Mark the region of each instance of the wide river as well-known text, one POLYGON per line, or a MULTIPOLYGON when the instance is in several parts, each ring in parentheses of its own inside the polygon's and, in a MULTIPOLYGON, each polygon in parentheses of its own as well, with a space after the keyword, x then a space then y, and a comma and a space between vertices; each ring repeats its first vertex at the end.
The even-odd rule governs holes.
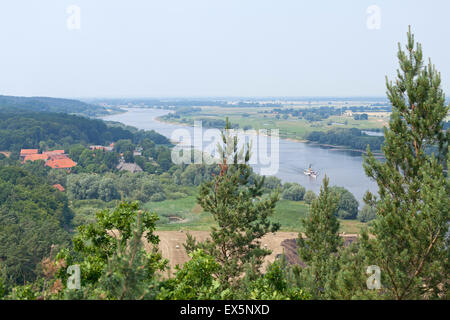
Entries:
MULTIPOLYGON (((324 147, 301 142, 296 142, 283 139, 279 139, 279 163, 277 172, 273 174, 284 182, 296 182, 302 185, 307 189, 312 190, 318 194, 323 178, 325 174, 329 177, 331 185, 343 186, 355 195, 361 208, 363 204, 362 200, 366 191, 376 192, 378 188, 375 182, 371 180, 366 176, 362 165, 363 161, 362 154, 358 152, 324 147), (319 171, 319 177, 315 179, 304 175, 303 171, 310 163, 314 169, 319 171)), ((154 118, 167 114, 167 110, 141 108, 128 108, 126 113, 119 114, 108 116, 103 118, 104 120, 117 121, 127 125, 146 130, 154 130, 170 139, 175 129, 187 129, 194 136, 192 127, 166 123, 155 120, 154 118)), ((269 145, 268 155, 271 150, 269 145)), ((256 170, 258 165, 254 165, 256 170)))

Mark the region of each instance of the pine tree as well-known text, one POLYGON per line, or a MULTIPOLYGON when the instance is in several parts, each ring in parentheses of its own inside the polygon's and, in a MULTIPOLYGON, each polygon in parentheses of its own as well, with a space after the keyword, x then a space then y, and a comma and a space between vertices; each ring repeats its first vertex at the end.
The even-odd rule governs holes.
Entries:
POLYGON ((224 287, 235 286, 242 275, 246 265, 251 265, 255 272, 254 274, 258 274, 265 256, 269 255, 270 251, 261 247, 260 239, 268 232, 275 232, 279 229, 279 225, 270 221, 269 217, 273 214, 278 198, 278 191, 268 196, 263 196, 264 176, 260 179, 251 179, 252 170, 249 164, 251 144, 247 144, 246 152, 243 147, 238 151, 238 136, 230 133, 230 125, 227 118, 225 130, 222 134, 223 145, 218 144, 221 156, 220 167, 220 173, 214 176, 212 180, 201 184, 197 200, 204 210, 211 213, 218 226, 211 228, 211 239, 198 244, 190 235, 185 246, 188 252, 192 252, 197 248, 201 248, 208 254, 214 257, 221 267, 215 275, 224 287))
POLYGON ((449 272, 449 250, 445 243, 445 235, 448 229, 449 217, 449 182, 444 175, 443 166, 448 160, 448 135, 443 132, 443 121, 448 113, 449 107, 445 105, 445 98, 440 85, 442 80, 431 61, 424 67, 421 44, 414 44, 414 37, 409 29, 407 36, 408 40, 405 51, 399 46, 398 58, 400 66, 395 84, 387 80, 387 95, 393 107, 389 127, 384 129, 385 142, 382 148, 386 161, 377 161, 368 147, 368 154, 365 158, 364 167, 367 175, 376 180, 379 188, 379 200, 369 192, 365 198, 366 203, 376 207, 377 215, 370 230, 373 237, 363 236, 362 243, 363 252, 369 259, 371 263, 380 267, 383 290, 386 298, 401 299, 414 299, 442 297, 448 286, 449 272))
POLYGON ((149 262, 153 260, 152 256, 145 251, 143 241, 144 232, 142 211, 138 211, 134 222, 132 226, 132 235, 128 241, 122 241, 122 239, 117 239, 117 249, 113 256, 109 259, 108 264, 102 276, 99 280, 99 287, 105 292, 105 296, 115 299, 124 300, 138 300, 150 298, 156 296, 156 290, 151 288, 155 285, 154 272, 152 267, 151 269, 149 262))
POLYGON ((300 233, 298 243, 299 247, 298 252, 301 259, 307 266, 300 272, 301 284, 308 288, 314 298, 323 298, 327 296, 327 291, 333 286, 338 267, 336 254, 339 248, 342 244, 342 239, 339 235, 339 222, 335 215, 336 209, 338 205, 338 196, 329 189, 329 179, 325 176, 318 198, 313 201, 308 215, 302 219, 302 226, 305 228, 304 237, 300 233))

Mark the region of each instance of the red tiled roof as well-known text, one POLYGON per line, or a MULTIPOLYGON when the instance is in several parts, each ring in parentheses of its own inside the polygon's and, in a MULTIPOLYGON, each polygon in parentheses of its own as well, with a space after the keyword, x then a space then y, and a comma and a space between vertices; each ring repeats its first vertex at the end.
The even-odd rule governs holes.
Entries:
POLYGON ((46 160, 48 159, 48 155, 44 154, 28 154, 30 155, 26 155, 23 162, 30 161, 34 162, 32 161, 42 160, 46 160))
POLYGON ((52 151, 48 151, 42 153, 44 154, 52 155, 55 154, 64 154, 64 150, 54 150, 52 151))
POLYGON ((54 159, 48 160, 45 165, 55 169, 65 169, 74 167, 76 164, 74 161, 69 158, 64 158, 60 159, 54 159))
POLYGON ((71 159, 65 154, 58 154, 50 153, 52 154, 48 154, 49 158, 49 159, 53 160, 60 159, 71 159))
POLYGON ((32 154, 36 154, 38 153, 38 149, 21 149, 20 154, 22 156, 24 156, 32 154))
POLYGON ((65 190, 63 186, 59 184, 57 184, 53 185, 54 188, 62 192, 66 191, 65 190))

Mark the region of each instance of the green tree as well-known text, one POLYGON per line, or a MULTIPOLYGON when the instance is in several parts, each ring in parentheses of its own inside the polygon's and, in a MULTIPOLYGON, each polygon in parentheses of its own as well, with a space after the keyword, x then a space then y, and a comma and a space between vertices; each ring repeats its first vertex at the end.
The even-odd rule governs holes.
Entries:
POLYGON ((158 295, 157 299, 168 300, 193 300, 216 299, 225 298, 229 291, 224 291, 222 294, 219 281, 215 279, 214 274, 220 270, 220 264, 211 256, 207 254, 201 249, 197 249, 188 254, 191 259, 183 265, 183 268, 177 268, 175 277, 163 282, 161 289, 158 295))
MULTIPOLYGON (((145 236, 146 241, 152 246, 152 250, 150 254, 145 257, 144 263, 142 254, 135 262, 139 264, 145 264, 146 272, 149 282, 157 270, 163 270, 165 267, 165 262, 157 251, 157 245, 160 239, 154 233, 155 227, 155 223, 158 219, 156 214, 145 211, 140 211, 138 203, 131 203, 123 200, 114 210, 105 210, 97 212, 96 217, 96 223, 87 225, 83 225, 78 228, 78 235, 74 237, 73 242, 76 255, 73 257, 63 257, 67 260, 74 262, 78 261, 80 265, 82 278, 81 277, 82 285, 95 285, 105 272, 109 272, 115 268, 125 268, 122 264, 124 260, 131 257, 124 253, 124 248, 136 232, 142 232, 145 236), (109 259, 115 256, 116 266, 112 265, 109 259), (137 214, 141 212, 141 221, 137 223, 137 214)), ((126 277, 129 269, 122 269, 123 273, 120 277, 126 277)), ((114 280, 117 281, 126 281, 126 278, 114 280)), ((140 250, 140 244, 137 245, 136 250, 140 250)))
POLYGON ((299 201, 303 200, 304 196, 306 191, 305 188, 297 184, 293 184, 293 185, 283 191, 282 196, 283 199, 295 201, 299 201))
POLYGON ((376 209, 366 204, 367 205, 364 205, 360 212, 358 214, 358 220, 362 222, 367 222, 372 220, 376 218, 376 209))
POLYGON ((317 197, 315 193, 311 190, 309 190, 305 193, 304 197, 304 201, 308 204, 312 204, 312 203, 317 197))
POLYGON ((338 266, 336 254, 339 248, 342 244, 342 239, 339 235, 339 222, 334 214, 338 204, 338 199, 335 193, 331 191, 328 185, 329 179, 325 176, 318 198, 312 202, 308 215, 302 219, 302 226, 305 228, 304 237, 300 233, 298 240, 298 252, 301 259, 306 265, 300 275, 302 282, 309 290, 313 297, 317 299, 327 297, 328 291, 332 289, 335 285, 335 280, 338 270, 338 266))
POLYGON ((114 145, 114 151, 118 153, 123 153, 127 152, 127 151, 132 153, 134 151, 135 147, 131 140, 127 139, 121 139, 123 140, 118 140, 114 145))
POLYGON ((113 299, 126 300, 137 300, 154 298, 156 295, 155 265, 159 264, 159 256, 148 254, 144 248, 143 237, 144 237, 143 212, 139 210, 132 225, 132 234, 128 241, 124 241, 120 238, 116 239, 117 243, 117 247, 116 251, 112 257, 108 259, 108 263, 103 274, 99 280, 99 286, 104 292, 106 297, 113 299))
POLYGON ((449 181, 444 175, 442 163, 448 161, 448 137, 443 130, 443 121, 448 114, 449 106, 445 106, 445 99, 441 86, 441 78, 431 61, 424 67, 421 44, 414 44, 414 37, 409 29, 407 36, 406 52, 399 46, 398 58, 400 66, 395 83, 387 81, 387 95, 393 107, 389 127, 384 130, 385 142, 382 150, 386 158, 384 162, 377 161, 369 149, 364 162, 364 167, 367 175, 376 180, 379 188, 379 200, 370 193, 365 196, 366 203, 376 207, 377 215, 370 230, 374 237, 363 237, 365 249, 363 253, 369 257, 370 263, 380 266, 383 286, 387 298, 400 299, 414 299, 442 297, 448 292, 449 266, 449 249, 445 242, 445 235, 448 231, 450 202, 449 191, 449 181), (425 149, 430 146, 436 146, 436 153, 427 154, 425 149))
POLYGON ((352 193, 343 187, 334 186, 330 188, 333 193, 335 193, 338 198, 338 205, 335 213, 339 218, 344 219, 356 219, 358 212, 358 202, 352 193))
POLYGON ((225 130, 222 134, 223 144, 218 144, 221 156, 220 173, 211 181, 206 182, 201 185, 197 200, 204 210, 211 213, 218 226, 211 228, 211 239, 201 243, 196 243, 195 239, 189 236, 186 245, 187 252, 191 252, 198 248, 202 249, 208 254, 214 257, 221 267, 215 274, 222 285, 226 287, 237 285, 246 265, 251 264, 257 275, 264 259, 271 251, 261 248, 260 238, 269 232, 276 232, 280 226, 271 222, 268 218, 273 214, 278 198, 278 192, 262 198, 263 191, 264 177, 250 182, 251 170, 249 163, 251 145, 247 145, 247 150, 238 150, 238 140, 236 135, 232 135, 229 130, 230 126, 227 118, 225 130))

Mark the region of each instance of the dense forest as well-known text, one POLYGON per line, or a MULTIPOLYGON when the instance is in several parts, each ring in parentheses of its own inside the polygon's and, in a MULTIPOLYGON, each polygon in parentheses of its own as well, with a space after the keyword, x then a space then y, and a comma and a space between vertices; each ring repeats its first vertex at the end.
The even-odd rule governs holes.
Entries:
POLYGON ((70 230, 73 213, 68 207, 68 201, 65 195, 49 185, 33 174, 22 168, 14 166, 0 167, 0 263, 4 269, 3 271, 8 285, 34 280, 39 272, 38 265, 49 252, 52 245, 69 246, 71 242, 70 230))
MULTIPOLYGON (((99 116, 106 115, 110 113, 107 109, 101 106, 87 103, 77 100, 56 98, 44 97, 26 97, 6 96, 0 95, 0 110, 7 109, 40 112, 55 112, 73 114, 82 114, 88 116, 99 116)), ((117 111, 117 108, 111 108, 117 111)))
POLYGON ((322 144, 337 145, 351 147, 349 148, 360 150, 366 150, 367 146, 370 146, 370 149, 374 151, 379 151, 384 141, 384 136, 370 136, 362 132, 360 129, 354 128, 346 129, 348 128, 336 128, 330 130, 326 132, 314 131, 307 135, 307 139, 310 141, 322 144))
POLYGON ((74 144, 85 144, 104 145, 122 139, 129 139, 135 142, 145 139, 157 140, 158 144, 169 144, 168 139, 152 131, 148 132, 140 131, 133 133, 127 130, 117 126, 107 126, 102 120, 89 119, 81 116, 62 114, 64 113, 30 112, 22 112, 15 110, 8 109, 6 110, 0 110, 0 150, 5 150, 17 152, 22 148, 39 148, 43 144, 50 148, 54 148, 60 146, 67 149, 74 144))

